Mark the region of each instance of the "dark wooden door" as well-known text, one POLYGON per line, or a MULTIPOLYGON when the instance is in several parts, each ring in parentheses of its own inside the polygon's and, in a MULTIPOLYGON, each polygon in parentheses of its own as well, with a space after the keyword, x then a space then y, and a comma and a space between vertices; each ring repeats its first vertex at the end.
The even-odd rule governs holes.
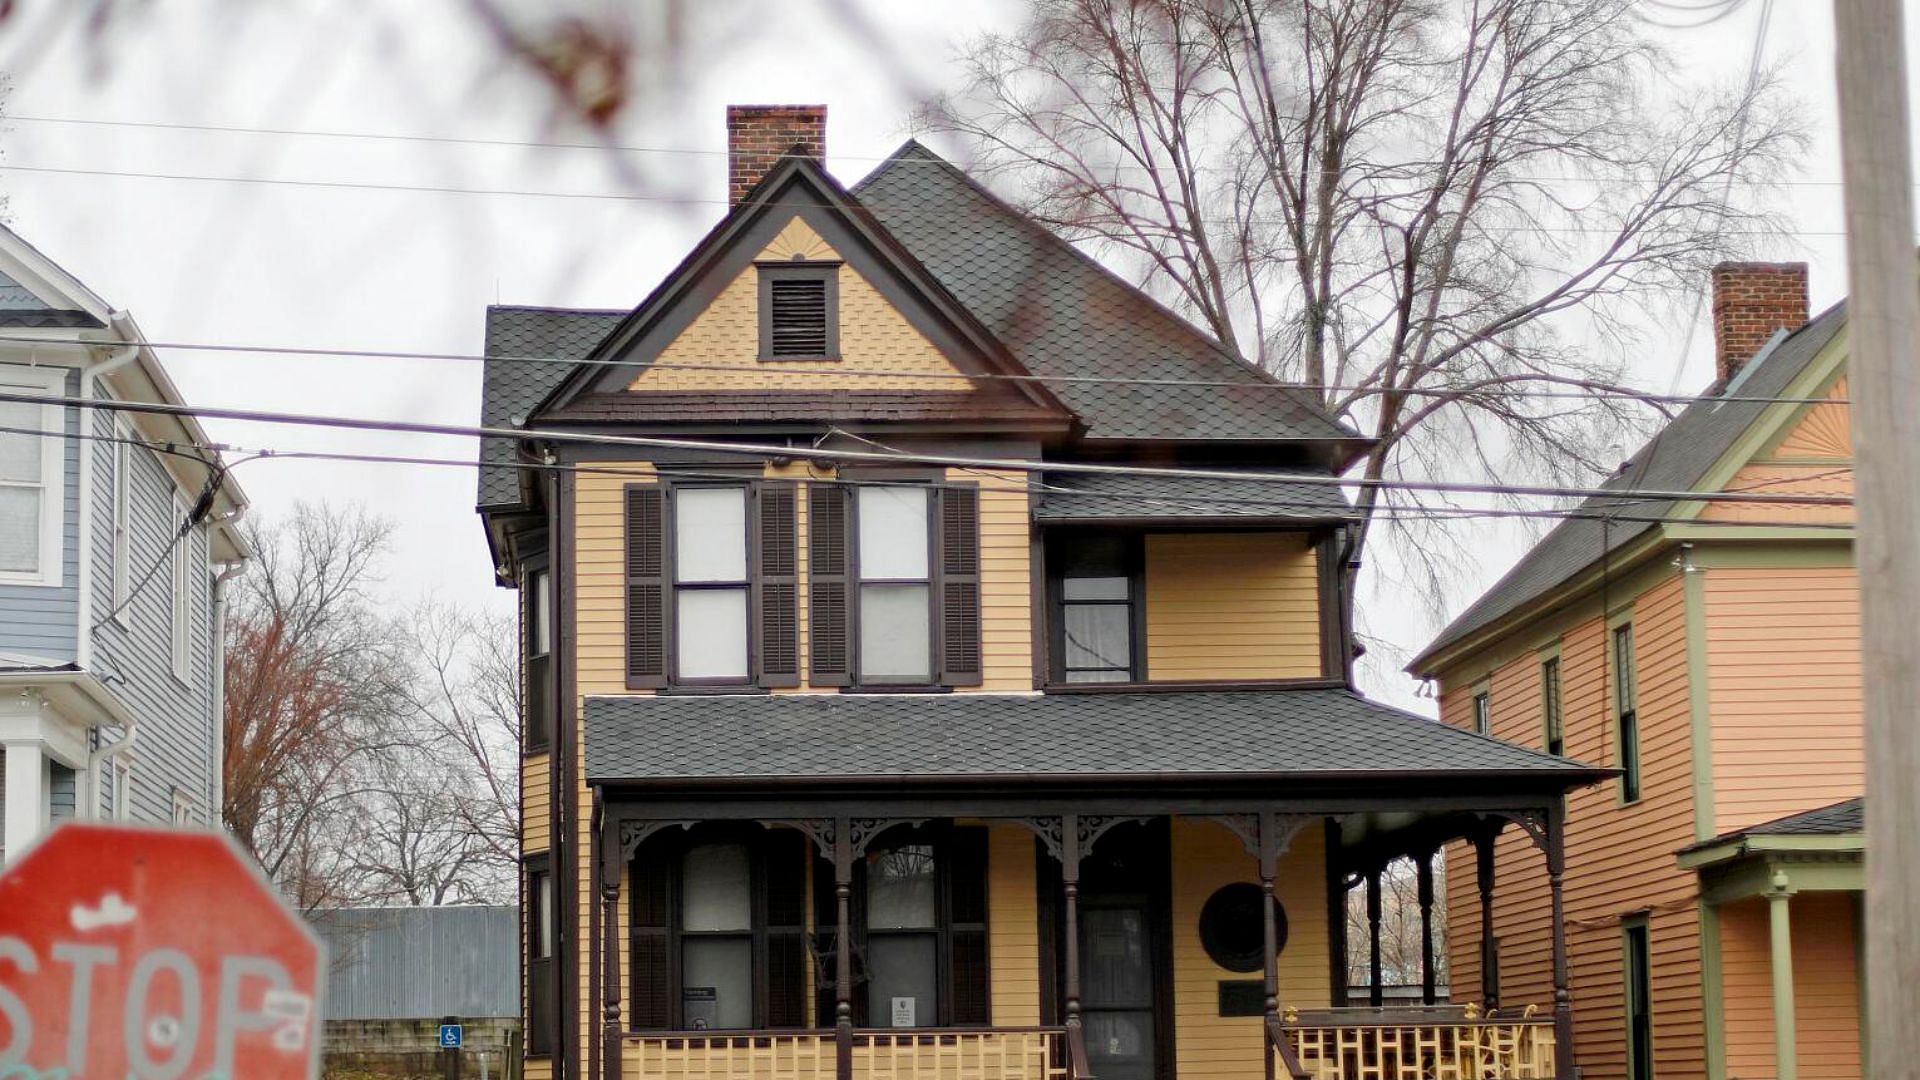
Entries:
POLYGON ((1169 830, 1165 821, 1116 826, 1082 859, 1080 898, 1081 1012, 1090 1065, 1101 1080, 1169 1080, 1173 1075, 1170 896, 1171 859, 1169 830))

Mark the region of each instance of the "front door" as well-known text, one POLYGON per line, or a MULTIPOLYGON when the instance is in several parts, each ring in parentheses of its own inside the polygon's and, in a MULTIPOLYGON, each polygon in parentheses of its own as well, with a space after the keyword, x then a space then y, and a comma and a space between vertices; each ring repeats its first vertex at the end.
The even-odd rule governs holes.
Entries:
POLYGON ((1171 1076, 1171 1028, 1169 919, 1170 843, 1165 821, 1116 826, 1082 862, 1079 915, 1083 1033, 1093 1073, 1104 1080, 1155 1080, 1171 1076))

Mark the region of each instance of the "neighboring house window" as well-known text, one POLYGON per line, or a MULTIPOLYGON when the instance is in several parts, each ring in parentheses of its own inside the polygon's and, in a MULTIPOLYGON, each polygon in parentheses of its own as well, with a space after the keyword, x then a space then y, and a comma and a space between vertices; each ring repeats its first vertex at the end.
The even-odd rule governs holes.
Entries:
MULTIPOLYGON (((887 842, 876 844, 856 871, 864 921, 859 931, 866 970, 865 999, 857 1003, 855 1022, 868 1027, 919 1027, 988 1024, 986 873, 985 833, 979 828, 923 827, 889 834, 887 842)), ((815 918, 823 920, 830 910, 823 901, 815 918)), ((821 948, 831 948, 831 931, 823 935, 821 948)))
MULTIPOLYGON (((193 535, 189 532, 185 535, 175 534, 170 555, 172 567, 172 582, 170 616, 173 672, 179 679, 186 680, 189 674, 191 631, 191 563, 193 535)), ((188 508, 176 499, 174 505, 176 517, 172 523, 176 531, 187 518, 188 508)))
POLYGON ((1545 748, 1548 753, 1558 756, 1565 755, 1565 746, 1562 710, 1561 671, 1559 657, 1550 657, 1542 662, 1541 672, 1545 731, 1545 748))
POLYGON ((915 685, 933 682, 932 569, 930 518, 931 490, 923 486, 866 486, 856 489, 858 668, 859 683, 870 685, 915 685))
POLYGON ((1620 791, 1623 802, 1635 802, 1641 797, 1640 747, 1638 733, 1637 701, 1632 624, 1619 625, 1613 632, 1615 671, 1615 691, 1617 715, 1618 761, 1621 770, 1620 791))
MULTIPOLYGON (((112 510, 112 529, 110 601, 117 621, 125 622, 124 607, 130 585, 131 546, 131 525, 130 518, 133 448, 128 441, 118 441, 113 444, 111 488, 112 510)), ((125 423, 115 419, 114 434, 120 440, 128 440, 132 435, 125 423)))
POLYGON ((112 811, 114 817, 121 820, 130 820, 133 815, 132 796, 133 778, 133 764, 123 755, 113 759, 111 766, 111 789, 112 811))
POLYGON ((1052 641, 1053 679, 1058 682, 1073 684, 1142 681, 1144 652, 1140 647, 1140 546, 1137 537, 1068 537, 1049 545, 1048 553, 1054 609, 1052 641))
POLYGON ((706 826, 687 834, 658 834, 643 845, 629 869, 633 886, 631 913, 632 1024, 636 1030, 731 1030, 804 1026, 808 954, 805 933, 805 839, 790 831, 706 826))
POLYGON ((555 951, 555 913, 553 903, 553 880, 547 856, 539 856, 527 861, 525 905, 528 963, 527 968, 528 1052, 543 1056, 552 1053, 553 1003, 552 966, 555 951))
POLYGON ((1476 694, 1473 699, 1473 716, 1474 730, 1480 735, 1491 735, 1492 731, 1491 718, 1491 702, 1490 693, 1482 691, 1476 694))
POLYGON ((544 748, 550 739, 552 605, 550 572, 544 568, 530 571, 526 576, 525 604, 526 652, 524 699, 525 721, 522 746, 528 753, 544 748))
MULTIPOLYGON (((0 401, 0 584, 59 586, 61 582, 61 529, 63 510, 63 484, 64 440, 53 436, 62 433, 64 420, 61 406, 0 401)), ((65 369, 0 365, 0 390, 57 396, 65 390, 65 369)))
POLYGON ((190 827, 196 824, 198 819, 197 809, 191 796, 184 792, 176 789, 172 796, 172 824, 176 827, 190 827))
POLYGON ((763 360, 833 359, 838 357, 837 265, 809 264, 760 265, 760 355, 763 360))
POLYGON ((1642 921, 1628 924, 1624 929, 1624 976, 1627 1019, 1627 1080, 1654 1080, 1652 1043, 1653 1034, 1651 994, 1649 927, 1642 921))
POLYGON ((678 486, 672 489, 675 670, 679 682, 746 683, 749 677, 749 622, 750 592, 747 488, 743 486, 696 487, 678 486))

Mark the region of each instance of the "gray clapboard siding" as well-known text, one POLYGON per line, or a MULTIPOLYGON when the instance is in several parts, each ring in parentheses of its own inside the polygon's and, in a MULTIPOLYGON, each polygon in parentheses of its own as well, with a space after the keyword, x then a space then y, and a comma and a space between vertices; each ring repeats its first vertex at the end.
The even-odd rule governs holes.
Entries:
MULTIPOLYGON (((79 493, 80 439, 71 437, 52 443, 55 452, 63 453, 62 546, 62 579, 59 587, 0 585, 0 653, 21 654, 61 665, 77 660, 79 493)), ((66 409, 65 430, 69 436, 78 436, 81 421, 77 409, 66 409)), ((78 371, 68 373, 63 393, 70 396, 79 393, 78 371)), ((15 362, 22 358, 0 354, 0 362, 15 362)))
MULTIPOLYGON (((112 609, 113 481, 114 443, 94 442, 95 491, 92 542, 95 665, 112 676, 110 689, 137 719, 139 731, 132 757, 132 817, 137 820, 170 822, 174 791, 187 793, 202 825, 218 821, 218 811, 211 804, 214 770, 214 718, 212 714, 211 573, 207 533, 197 527, 189 537, 189 664, 184 681, 173 672, 171 622, 173 575, 164 557, 178 523, 175 484, 153 452, 136 446, 125 456, 129 467, 129 587, 135 587, 158 560, 161 564, 115 620, 105 618, 112 609)), ((93 422, 98 433, 113 433, 112 415, 102 409, 93 422)))
POLYGON ((325 1007, 325 1020, 372 1020, 443 1017, 519 1017, 519 909, 509 906, 486 907, 357 908, 326 912, 314 921, 328 948, 330 962, 325 1007))

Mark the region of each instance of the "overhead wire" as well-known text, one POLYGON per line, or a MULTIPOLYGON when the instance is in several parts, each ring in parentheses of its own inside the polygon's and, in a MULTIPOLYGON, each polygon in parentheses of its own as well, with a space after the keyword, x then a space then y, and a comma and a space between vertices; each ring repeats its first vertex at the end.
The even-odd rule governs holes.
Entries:
POLYGON ((774 458, 848 464, 913 464, 1023 473, 1083 474, 1198 479, 1438 493, 1565 498, 1639 499, 1767 504, 1852 506, 1851 496, 1780 495, 1750 491, 1695 491, 1598 488, 1543 484, 1534 485, 1395 479, 1356 479, 1310 473, 1207 468, 1124 465, 1097 462, 992 458, 920 452, 908 454, 736 441, 527 428, 511 428, 117 400, 0 390, 0 401, 246 422, 394 433, 462 437, 488 437, 551 443, 728 454, 763 460, 774 458))

